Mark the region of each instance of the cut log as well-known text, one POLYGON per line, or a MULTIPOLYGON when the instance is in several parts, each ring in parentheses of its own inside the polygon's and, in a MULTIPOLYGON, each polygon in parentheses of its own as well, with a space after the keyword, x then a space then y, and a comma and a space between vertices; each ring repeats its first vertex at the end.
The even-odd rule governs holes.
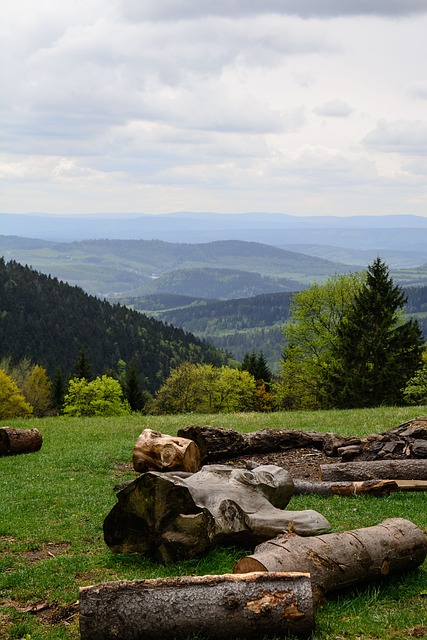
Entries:
POLYGON ((179 470, 192 473, 199 471, 201 466, 201 459, 199 449, 196 443, 190 439, 179 437, 173 437, 151 429, 145 429, 138 438, 135 444, 133 452, 133 466, 136 472, 143 472, 152 470, 167 471, 179 470))
POLYGON ((290 534, 277 537, 256 547, 254 554, 239 560, 234 568, 234 573, 243 573, 255 571, 292 571, 297 570, 310 573, 315 603, 321 601, 327 593, 347 587, 357 585, 366 581, 416 568, 423 563, 427 553, 427 540, 425 534, 414 524, 407 520, 396 518, 386 520, 375 526, 339 533, 328 534, 315 537, 305 538, 290 534))
POLYGON ((81 588, 79 593, 80 613, 80 640, 146 640, 183 639, 194 636, 213 640, 229 640, 241 638, 256 640, 265 636, 286 637, 291 634, 295 637, 308 638, 314 630, 314 614, 310 578, 307 574, 299 573, 262 573, 242 575, 196 576, 130 581, 120 581, 81 588))
POLYGON ((138 552, 165 563, 199 555, 215 544, 242 544, 253 547, 260 542, 274 537, 292 527, 299 535, 311 535, 330 530, 329 522, 320 514, 313 510, 293 511, 285 509, 295 491, 291 475, 280 467, 272 465, 261 465, 252 471, 232 468, 226 465, 212 465, 203 467, 198 473, 148 472, 141 475, 117 494, 117 503, 104 520, 104 540, 113 552, 138 552))
POLYGON ((215 428, 208 426, 189 426, 178 431, 178 436, 194 440, 198 446, 201 454, 202 462, 210 462, 238 456, 287 450, 297 448, 314 448, 323 450, 329 455, 336 455, 338 448, 347 445, 355 445, 360 443, 360 439, 328 433, 310 432, 291 430, 268 429, 247 433, 240 433, 231 429, 215 428))
MULTIPOLYGON (((294 485, 295 495, 313 494, 330 495, 341 495, 346 496, 357 495, 367 493, 375 495, 381 495, 385 493, 389 493, 400 489, 398 481, 392 480, 372 480, 361 482, 324 482, 320 481, 312 482, 298 479, 294 479, 294 485)), ((427 481, 425 484, 427 490, 427 481)))
POLYGON ((0 456, 14 455, 39 451, 42 445, 42 436, 38 429, 18 429, 10 427, 0 428, 0 456))
POLYGON ((414 459, 409 460, 392 460, 357 462, 351 462, 321 465, 320 468, 321 479, 325 481, 362 481, 376 479, 417 480, 427 480, 427 459, 422 460, 414 459))

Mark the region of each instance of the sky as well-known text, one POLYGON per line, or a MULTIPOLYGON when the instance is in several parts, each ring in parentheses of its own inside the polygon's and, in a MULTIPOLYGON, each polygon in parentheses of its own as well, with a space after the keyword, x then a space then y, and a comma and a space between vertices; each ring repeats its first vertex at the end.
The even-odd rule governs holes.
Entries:
POLYGON ((3 0, 0 12, 2 137, 0 163, 0 210, 6 213, 39 212, 57 214, 113 212, 161 214, 176 211, 208 211, 224 213, 259 211, 297 215, 332 215, 337 216, 403 214, 427 216, 427 0, 75 0, 65 3, 54 0, 3 0))

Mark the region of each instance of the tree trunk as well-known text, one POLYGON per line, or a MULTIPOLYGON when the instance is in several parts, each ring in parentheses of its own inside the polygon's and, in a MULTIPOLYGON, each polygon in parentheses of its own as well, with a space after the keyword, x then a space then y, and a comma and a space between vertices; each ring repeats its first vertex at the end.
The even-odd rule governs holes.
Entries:
POLYGON ((235 469, 226 465, 212 465, 203 467, 197 474, 149 472, 141 475, 117 494, 118 501, 104 521, 104 540, 113 552, 138 552, 165 563, 199 555, 215 544, 243 544, 252 547, 261 542, 284 532, 291 526, 300 535, 311 535, 330 530, 330 525, 325 518, 314 510, 290 511, 284 509, 295 491, 291 475, 280 467, 272 465, 260 465, 253 470, 235 469))
POLYGON ((39 431, 35 428, 26 430, 22 429, 17 429, 9 427, 0 428, 0 456, 15 455, 25 453, 29 453, 39 451, 42 445, 42 437, 39 431))
POLYGON ((351 462, 321 465, 320 469, 321 475, 321 479, 325 481, 363 481, 375 479, 418 480, 427 480, 427 459, 422 460, 412 459, 410 460, 390 460, 359 462, 351 462))
POLYGON ((215 428, 208 426, 189 426, 178 431, 178 436, 194 440, 198 446, 201 454, 202 462, 216 461, 227 458, 258 453, 266 453, 287 450, 297 448, 314 448, 323 450, 329 455, 335 455, 339 447, 361 443, 360 439, 347 437, 329 433, 309 432, 290 430, 267 429, 248 433, 240 433, 231 429, 215 428))
POLYGON ((266 635, 284 637, 290 634, 299 638, 307 638, 314 631, 314 614, 310 578, 307 574, 299 573, 264 573, 240 575, 197 576, 131 581, 122 581, 81 588, 79 596, 80 608, 80 628, 81 640, 162 640, 166 638, 183 639, 195 635, 213 640, 239 639, 258 640, 266 635))
POLYGON ((253 555, 240 559, 235 566, 234 573, 241 573, 257 571, 299 571, 310 573, 315 602, 320 601, 327 593, 391 574, 399 573, 416 567, 422 564, 427 554, 427 540, 425 534, 410 521, 398 518, 386 520, 375 526, 339 533, 328 534, 315 537, 304 538, 291 534, 280 536, 257 547, 253 555))
POLYGON ((152 470, 169 471, 180 470, 186 472, 194 473, 200 470, 201 465, 199 448, 196 443, 192 440, 180 437, 174 437, 149 429, 145 429, 138 438, 135 444, 133 452, 133 466, 136 472, 143 472, 152 470))
MULTIPOLYGON (((366 493, 378 495, 401 489, 396 480, 373 480, 361 482, 312 482, 298 479, 294 479, 294 483, 295 495, 313 494, 330 495, 341 495, 348 496, 366 493)), ((427 490, 427 482, 425 487, 427 490)))

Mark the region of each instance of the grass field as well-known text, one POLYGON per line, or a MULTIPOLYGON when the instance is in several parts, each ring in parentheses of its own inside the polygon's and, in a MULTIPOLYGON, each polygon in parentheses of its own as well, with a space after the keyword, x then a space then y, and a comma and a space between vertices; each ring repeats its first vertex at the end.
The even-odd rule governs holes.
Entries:
MULTIPOLYGON (((172 416, 134 416, 119 418, 56 418, 7 421, 0 424, 24 428, 38 427, 43 436, 43 446, 38 453, 0 458, 0 639, 54 640, 79 638, 77 607, 79 586, 113 580, 231 572, 237 558, 249 551, 231 548, 214 550, 205 557, 163 567, 137 555, 113 555, 105 545, 102 534, 103 520, 116 501, 113 486, 135 475, 123 469, 124 464, 131 462, 133 446, 140 432, 146 428, 157 429, 165 433, 176 434, 177 429, 191 424, 219 426, 245 431, 267 428, 291 428, 362 436, 388 429, 412 418, 427 414, 425 407, 385 408, 372 410, 251 414, 172 416)), ((316 630, 313 640, 355 640, 427 638, 427 561, 419 570, 331 597, 316 610, 316 630)), ((367 496, 341 497, 305 496, 294 497, 289 505, 291 509, 314 508, 325 516, 336 531, 374 525, 389 517, 404 517, 427 532, 427 498, 424 492, 403 492, 381 497, 367 496)))

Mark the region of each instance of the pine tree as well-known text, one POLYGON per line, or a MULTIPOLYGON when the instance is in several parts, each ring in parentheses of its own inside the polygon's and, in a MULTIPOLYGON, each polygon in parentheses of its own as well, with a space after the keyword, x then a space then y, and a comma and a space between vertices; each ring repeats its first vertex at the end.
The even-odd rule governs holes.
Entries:
POLYGON ((147 400, 147 394, 144 394, 141 383, 137 363, 134 357, 132 358, 129 364, 126 368, 125 372, 124 391, 124 395, 133 411, 142 411, 147 400))
POLYGON ((254 350, 250 353, 246 353, 242 361, 241 368, 240 366, 241 371, 247 371, 254 377, 256 381, 264 382, 268 388, 269 383, 271 382, 272 376, 270 369, 269 369, 267 361, 262 351, 257 355, 254 350))
POLYGON ((398 403, 403 399, 402 389, 420 366, 423 340, 420 328, 416 320, 410 320, 404 323, 402 317, 402 310, 406 302, 406 297, 401 287, 395 285, 389 274, 387 265, 378 258, 368 268, 364 284, 357 292, 350 308, 342 318, 337 327, 336 339, 332 345, 330 358, 326 371, 327 406, 342 408, 367 407, 398 403))
POLYGON ((88 359, 85 349, 81 348, 77 359, 74 368, 73 377, 80 379, 84 379, 90 382, 93 378, 92 367, 88 359))

